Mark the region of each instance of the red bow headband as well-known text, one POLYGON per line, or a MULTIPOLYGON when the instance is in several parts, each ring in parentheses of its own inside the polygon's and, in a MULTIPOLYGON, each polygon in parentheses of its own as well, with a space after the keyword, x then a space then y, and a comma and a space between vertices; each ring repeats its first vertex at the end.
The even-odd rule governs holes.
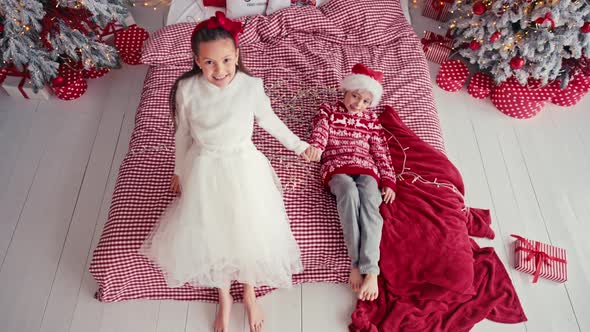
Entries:
POLYGON ((357 74, 366 75, 372 78, 378 82, 381 83, 383 78, 383 73, 378 71, 373 70, 359 63, 353 66, 352 71, 353 74, 357 74))
POLYGON ((229 32, 235 40, 236 46, 238 45, 238 35, 243 32, 242 23, 238 21, 234 21, 227 18, 223 12, 217 11, 214 16, 198 24, 193 31, 193 35, 202 29, 210 29, 221 28, 229 32))

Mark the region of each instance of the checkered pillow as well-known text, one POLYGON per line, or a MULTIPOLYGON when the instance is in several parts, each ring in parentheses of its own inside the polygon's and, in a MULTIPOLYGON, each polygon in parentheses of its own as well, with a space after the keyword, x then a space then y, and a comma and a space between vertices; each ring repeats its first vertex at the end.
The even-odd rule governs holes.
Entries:
POLYGON ((181 23, 164 27, 152 34, 148 40, 144 42, 141 59, 141 63, 154 66, 165 65, 185 65, 190 64, 192 57, 192 52, 190 42, 190 36, 195 27, 195 23, 181 23))
MULTIPOLYGON (((246 46, 252 44, 258 44, 275 43, 293 33, 305 33, 314 34, 321 33, 324 37, 335 43, 352 45, 356 47, 388 44, 394 39, 401 35, 410 33, 411 28, 403 18, 403 13, 399 2, 383 0, 369 4, 363 1, 336 0, 324 1, 314 0, 323 6, 318 8, 306 6, 299 11, 287 10, 268 17, 262 16, 240 18, 245 24, 245 31, 240 37, 240 46, 246 46)), ((190 36, 196 23, 180 23, 173 25, 167 26, 152 34, 143 46, 141 62, 148 65, 157 66, 165 65, 182 66, 189 66, 192 58, 190 43, 190 36)))

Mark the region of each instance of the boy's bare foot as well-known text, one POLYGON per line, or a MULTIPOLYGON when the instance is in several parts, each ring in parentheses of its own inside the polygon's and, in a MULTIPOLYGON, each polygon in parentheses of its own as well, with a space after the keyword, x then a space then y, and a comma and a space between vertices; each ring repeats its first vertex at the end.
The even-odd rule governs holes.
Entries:
POLYGON ((358 293, 360 289, 363 279, 361 274, 358 268, 354 267, 351 270, 349 280, 349 284, 354 293, 358 293))
POLYGON ((214 332, 229 332, 229 324, 231 308, 233 301, 233 299, 228 289, 218 289, 219 297, 219 306, 214 324, 214 332))
POLYGON ((244 305, 248 319, 250 328, 250 332, 261 332, 264 320, 264 316, 262 311, 256 300, 254 289, 252 286, 244 284, 244 305))
POLYGON ((373 274, 367 274, 364 279, 359 292, 358 298, 365 301, 374 301, 378 296, 378 288, 377 275, 373 274))

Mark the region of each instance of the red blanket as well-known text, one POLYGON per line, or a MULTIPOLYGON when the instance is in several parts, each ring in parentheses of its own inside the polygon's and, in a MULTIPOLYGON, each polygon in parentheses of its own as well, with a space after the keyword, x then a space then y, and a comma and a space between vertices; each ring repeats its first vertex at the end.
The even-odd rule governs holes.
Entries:
POLYGON ((468 331, 478 322, 486 318, 501 323, 519 323, 527 320, 510 279, 501 262, 492 248, 480 248, 468 235, 493 238, 494 234, 490 227, 490 211, 471 208, 465 209, 463 198, 464 189, 460 173, 446 157, 416 136, 410 129, 406 127, 392 108, 387 107, 381 116, 383 125, 389 133, 389 145, 395 169, 402 173, 403 180, 398 180, 398 192, 394 204, 381 206, 384 222, 380 264, 382 271, 379 281, 380 297, 374 302, 359 302, 352 316, 351 331, 417 331, 442 331, 457 332, 468 331))

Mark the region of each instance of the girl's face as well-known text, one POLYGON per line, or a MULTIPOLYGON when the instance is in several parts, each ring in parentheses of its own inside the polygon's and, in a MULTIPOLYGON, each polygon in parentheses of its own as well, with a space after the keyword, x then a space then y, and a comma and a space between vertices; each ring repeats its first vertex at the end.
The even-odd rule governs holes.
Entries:
POLYGON ((346 91, 343 102, 349 113, 355 113, 364 112, 370 105, 373 99, 373 97, 371 93, 367 91, 363 90, 358 90, 354 91, 346 91))
POLYGON ((200 43, 198 49, 199 50, 198 55, 195 55, 195 62, 202 70, 203 74, 209 82, 220 88, 227 86, 231 82, 235 75, 238 62, 239 50, 235 46, 233 40, 226 38, 200 43))

